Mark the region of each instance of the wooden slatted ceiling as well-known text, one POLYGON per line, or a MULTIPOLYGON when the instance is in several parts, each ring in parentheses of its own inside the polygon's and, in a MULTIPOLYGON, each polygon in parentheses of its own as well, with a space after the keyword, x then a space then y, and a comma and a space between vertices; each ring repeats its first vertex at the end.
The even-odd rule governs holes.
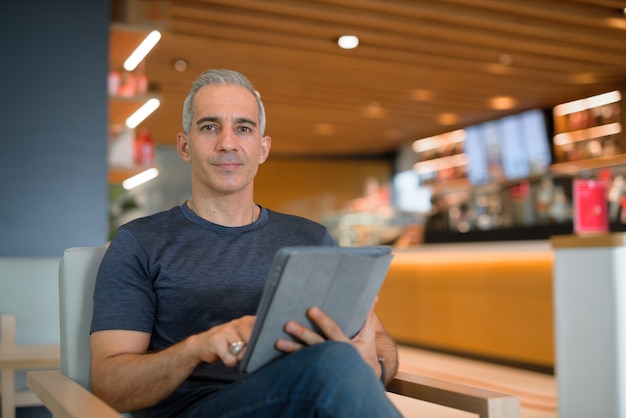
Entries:
POLYGON ((147 60, 146 70, 162 100, 162 107, 145 122, 159 143, 173 143, 180 128, 181 105, 193 79, 206 68, 232 68, 247 74, 261 93, 268 112, 268 133, 273 138, 273 155, 355 155, 387 153, 420 138, 533 108, 550 108, 559 103, 626 86, 626 18, 620 12, 626 1, 616 0, 300 0, 171 0, 169 20, 163 32, 163 39, 147 60), (355 50, 340 50, 335 40, 344 33, 358 34, 362 44, 355 50), (488 105, 491 97, 510 96, 518 101, 513 109, 495 110, 488 105), (172 63, 177 59, 185 59, 190 66, 185 73, 175 72, 172 63), (440 124, 441 114, 457 115, 457 122, 447 125, 440 124))

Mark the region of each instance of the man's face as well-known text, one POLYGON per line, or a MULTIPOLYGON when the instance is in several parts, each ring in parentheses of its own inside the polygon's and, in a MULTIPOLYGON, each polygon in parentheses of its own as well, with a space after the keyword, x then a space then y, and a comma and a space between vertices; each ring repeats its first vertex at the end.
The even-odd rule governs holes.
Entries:
POLYGON ((267 159, 271 141, 269 137, 261 137, 259 126, 259 112, 256 98, 247 89, 238 86, 214 85, 203 87, 196 93, 193 104, 194 116, 188 137, 183 134, 178 134, 178 149, 182 158, 192 164, 192 181, 197 182, 212 195, 229 194, 251 189, 259 165, 267 159))

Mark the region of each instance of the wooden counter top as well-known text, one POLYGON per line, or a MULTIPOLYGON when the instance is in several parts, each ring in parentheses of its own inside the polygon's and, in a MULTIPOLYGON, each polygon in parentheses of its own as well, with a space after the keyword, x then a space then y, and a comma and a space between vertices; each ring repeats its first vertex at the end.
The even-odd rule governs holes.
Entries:
POLYGON ((626 246, 626 232, 618 232, 616 233, 610 233, 577 235, 575 234, 571 235, 555 236, 551 238, 552 247, 556 249, 562 248, 601 247, 613 247, 626 246))
POLYGON ((442 243, 431 243, 405 248, 394 248, 394 253, 402 254, 403 253, 422 253, 445 252, 471 253, 484 252, 504 252, 551 251, 551 244, 549 240, 522 240, 518 241, 503 241, 481 242, 442 243))

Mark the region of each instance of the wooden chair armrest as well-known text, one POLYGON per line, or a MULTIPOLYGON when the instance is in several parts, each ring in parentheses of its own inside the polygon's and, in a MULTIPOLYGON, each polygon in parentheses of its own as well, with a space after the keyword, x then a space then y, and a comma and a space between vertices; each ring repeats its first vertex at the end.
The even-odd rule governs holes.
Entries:
POLYGON ((482 418, 520 418, 520 401, 516 396, 441 380, 402 372, 398 372, 394 380, 387 385, 387 391, 404 396, 477 414, 482 418))
MULTIPOLYGON (((482 418, 520 418, 520 408, 519 399, 512 395, 422 376, 399 372, 394 379, 386 388, 389 392, 477 414, 482 418)), ((31 391, 35 393, 55 418, 76 418, 89 416, 91 418, 120 418, 122 415, 74 381, 65 376, 58 370, 28 371, 27 378, 27 384, 31 391)))
POLYGON ((120 418, 122 415, 77 383, 61 373, 59 370, 44 370, 40 371, 32 371, 27 373, 27 384, 29 388, 43 403, 52 414, 54 418, 77 418, 81 417, 100 418, 120 418))

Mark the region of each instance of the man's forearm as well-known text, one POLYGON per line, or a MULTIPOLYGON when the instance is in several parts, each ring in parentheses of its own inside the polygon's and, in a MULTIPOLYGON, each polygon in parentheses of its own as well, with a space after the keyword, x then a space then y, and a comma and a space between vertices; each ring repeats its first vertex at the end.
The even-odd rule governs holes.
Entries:
POLYGON ((121 412, 142 409, 154 405, 168 396, 187 378, 199 363, 197 359, 187 351, 185 340, 165 350, 153 353, 137 354, 132 353, 116 355, 105 360, 97 365, 92 365, 92 383, 94 394, 111 406, 121 412))

